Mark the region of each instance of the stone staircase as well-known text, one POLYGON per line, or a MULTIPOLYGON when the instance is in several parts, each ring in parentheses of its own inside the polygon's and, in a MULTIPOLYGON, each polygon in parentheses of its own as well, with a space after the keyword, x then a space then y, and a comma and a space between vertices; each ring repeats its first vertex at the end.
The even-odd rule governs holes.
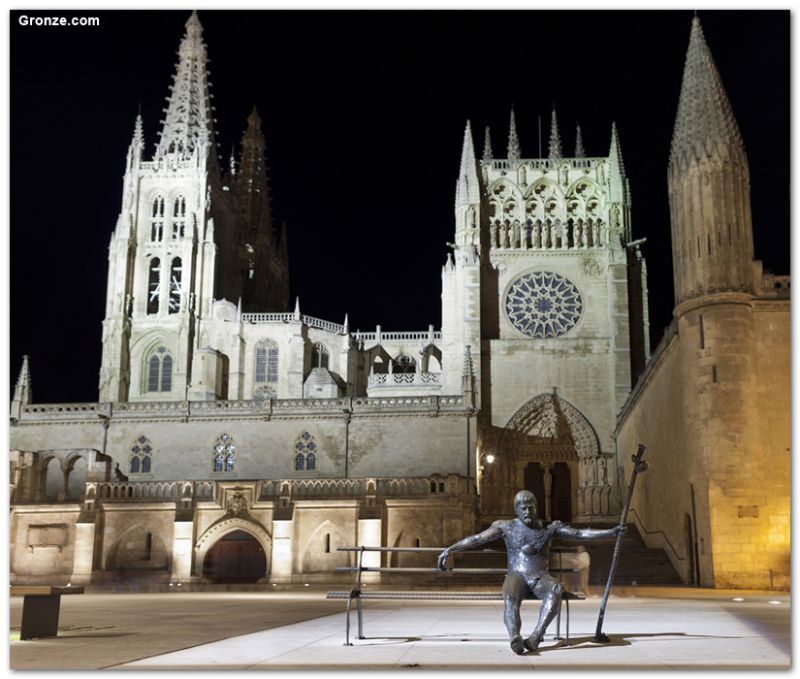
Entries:
MULTIPOLYGON (((613 584, 618 585, 631 585, 635 583, 641 586, 650 585, 679 585, 683 584, 663 548, 647 548, 641 536, 633 524, 628 524, 628 529, 623 539, 613 584)), ((615 542, 614 538, 586 541, 555 539, 553 545, 567 546, 582 545, 589 554, 591 561, 589 576, 589 584, 602 586, 606 584, 611 564, 615 542)), ((574 527, 605 529, 609 525, 578 525, 574 527)))
MULTIPOLYGON (((663 549, 646 547, 635 525, 629 524, 623 541, 613 584, 618 585, 676 585, 683 584, 663 549)), ((393 575, 385 582, 403 588, 437 588, 460 589, 501 588, 504 576, 500 574, 483 574, 459 573, 430 574, 421 573, 412 575, 393 575)), ((614 537, 597 540, 567 540, 558 538, 553 541, 553 547, 574 547, 581 546, 588 552, 591 562, 589 573, 589 585, 606 586, 615 543, 614 537)), ((475 554, 471 553, 454 553, 449 564, 461 568, 506 568, 506 558, 504 553, 475 554)), ((437 559, 432 555, 424 558, 425 562, 416 565, 434 566, 437 559)), ((605 529, 610 527, 606 524, 583 525, 573 527, 605 529)), ((486 546, 493 550, 505 549, 501 540, 486 546)))

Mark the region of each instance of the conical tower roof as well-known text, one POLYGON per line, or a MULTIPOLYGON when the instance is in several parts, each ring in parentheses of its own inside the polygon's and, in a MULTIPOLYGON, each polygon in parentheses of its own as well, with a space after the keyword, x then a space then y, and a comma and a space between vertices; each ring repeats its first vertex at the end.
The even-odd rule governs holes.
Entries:
POLYGON ((186 31, 179 47, 179 58, 164 121, 160 139, 155 154, 159 156, 174 151, 189 155, 200 145, 211 144, 211 156, 215 157, 212 107, 210 103, 206 47, 202 39, 203 30, 196 13, 194 11, 186 23, 186 31))
POLYGON ((711 154, 716 146, 719 152, 744 149, 740 133, 731 106, 712 56, 705 39, 699 18, 694 16, 691 30, 670 154, 670 164, 694 157, 700 157, 711 154))

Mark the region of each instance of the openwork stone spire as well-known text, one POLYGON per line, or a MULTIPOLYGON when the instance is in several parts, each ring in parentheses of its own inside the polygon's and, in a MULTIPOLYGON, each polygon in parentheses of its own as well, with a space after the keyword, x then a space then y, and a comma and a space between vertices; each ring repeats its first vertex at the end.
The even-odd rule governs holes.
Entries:
POLYGON ((554 107, 553 109, 551 119, 551 123, 549 145, 549 159, 558 159, 562 158, 562 149, 560 137, 558 129, 556 111, 554 107))
POLYGON ((508 140, 507 157, 511 160, 517 160, 521 158, 521 150, 516 128, 515 117, 513 106, 512 105, 510 116, 509 138, 508 140))
POLYGON ((464 136, 459 174, 457 182, 455 208, 480 202, 480 189, 478 181, 476 162, 471 131, 470 121, 467 121, 464 136))
POLYGON ((704 37, 699 18, 694 16, 685 63, 677 115, 673 134, 669 164, 681 163, 686 165, 691 159, 711 155, 715 148, 720 153, 744 153, 743 142, 731 106, 712 56, 704 37))
POLYGON ((211 145, 211 155, 216 158, 212 120, 212 108, 210 103, 206 48, 202 40, 202 27, 194 11, 186 24, 186 31, 179 48, 179 57, 168 106, 155 156, 162 156, 173 151, 188 156, 200 146, 211 145))
POLYGON ((575 156, 577 158, 585 158, 585 151, 582 136, 581 128, 579 124, 577 124, 576 129, 575 156))
POLYGON ((240 161, 234 182, 237 205, 242 221, 243 232, 246 234, 256 232, 266 235, 269 242, 272 238, 272 229, 268 185, 264 155, 265 142, 261 127, 261 120, 254 106, 247 120, 248 126, 242 137, 240 161))
POLYGON ((493 153, 491 144, 490 131, 490 127, 487 125, 485 128, 485 136, 484 143, 483 156, 482 160, 487 163, 491 161, 493 157, 493 153))

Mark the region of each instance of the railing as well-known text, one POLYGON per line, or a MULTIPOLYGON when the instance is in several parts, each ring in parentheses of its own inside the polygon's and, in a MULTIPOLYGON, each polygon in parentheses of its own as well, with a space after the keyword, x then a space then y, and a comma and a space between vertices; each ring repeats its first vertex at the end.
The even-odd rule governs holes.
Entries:
MULTIPOLYGON (((255 324, 266 323, 288 323, 296 320, 295 314, 291 313, 243 313, 241 317, 243 322, 255 324)), ((300 315, 300 321, 310 327, 317 328, 339 334, 344 334, 348 331, 344 325, 335 323, 314 317, 305 315, 300 315)))
POLYGON ((252 323, 270 323, 289 322, 295 320, 295 317, 293 313, 243 313, 241 317, 242 321, 252 323))
POLYGON ((368 387, 383 386, 416 386, 441 385, 441 373, 419 372, 409 372, 410 373, 375 374, 371 374, 368 379, 368 387))
POLYGON ((388 341, 441 341, 443 334, 439 331, 434 332, 424 331, 396 332, 382 332, 379 333, 375 332, 356 332, 356 339, 361 339, 366 343, 373 342, 377 342, 379 337, 381 342, 388 341))
POLYGON ((214 498, 214 481, 159 481, 121 482, 91 482, 86 484, 86 501, 98 500, 113 501, 164 500, 209 500, 214 498))
POLYGON ((599 164, 605 162, 607 158, 572 158, 558 159, 541 158, 537 159, 521 159, 517 160, 499 159, 491 159, 490 166, 492 170, 512 170, 522 167, 527 169, 540 170, 554 170, 559 168, 565 163, 569 164, 570 169, 585 169, 594 167, 599 164))
POLYGON ((280 499, 288 501, 298 499, 364 497, 393 497, 435 495, 456 495, 468 493, 469 485, 463 476, 454 473, 446 476, 436 474, 426 477, 341 479, 285 479, 260 481, 259 499, 267 501, 280 499))

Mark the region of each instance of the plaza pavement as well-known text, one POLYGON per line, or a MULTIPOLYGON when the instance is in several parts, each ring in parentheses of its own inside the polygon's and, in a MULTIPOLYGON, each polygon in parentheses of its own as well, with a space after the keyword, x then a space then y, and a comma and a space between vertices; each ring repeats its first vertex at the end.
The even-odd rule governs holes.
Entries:
MULTIPOLYGON (((315 587, 286 592, 207 592, 164 594, 87 594, 62 598, 61 631, 58 638, 10 642, 11 669, 235 670, 458 669, 487 670, 506 669, 787 669, 790 665, 790 598, 787 593, 679 588, 632 587, 616 589, 608 604, 603 629, 612 642, 604 645, 593 641, 600 601, 599 591, 571 604, 571 647, 553 639, 554 622, 537 654, 518 656, 511 652, 502 622, 501 602, 365 601, 365 638, 344 647, 344 601, 325 601, 325 589, 315 587)), ((538 601, 523 606, 523 629, 530 631, 538 613, 538 601)), ((21 598, 11 598, 11 634, 20 627, 21 598)), ((351 634, 357 631, 356 617, 353 613, 351 634)))

